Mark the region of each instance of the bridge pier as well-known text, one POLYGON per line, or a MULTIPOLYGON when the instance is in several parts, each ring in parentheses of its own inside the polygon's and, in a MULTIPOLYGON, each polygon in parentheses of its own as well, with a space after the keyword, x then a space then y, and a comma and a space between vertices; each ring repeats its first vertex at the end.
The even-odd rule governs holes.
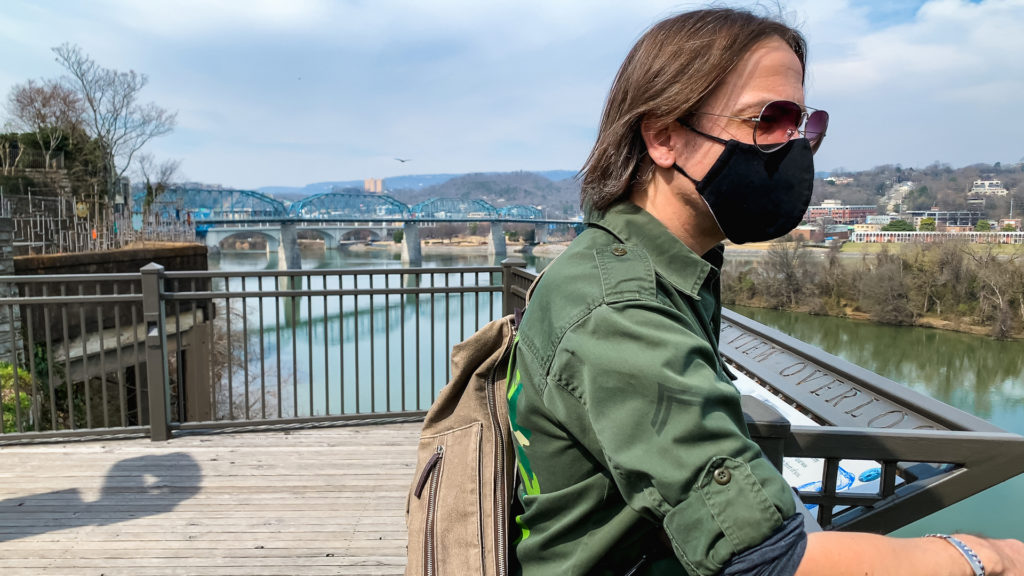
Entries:
POLYGON ((298 244, 296 226, 296 222, 283 222, 281 225, 281 236, 280 251, 283 252, 286 268, 289 270, 301 270, 301 256, 298 244))
POLYGON ((548 238, 549 226, 548 224, 535 224, 535 242, 540 244, 546 243, 548 238))
POLYGON ((506 241, 503 228, 500 222, 491 222, 490 228, 491 232, 488 244, 488 254, 494 256, 505 256, 507 253, 506 241))
POLYGON ((422 266, 422 251, 419 228, 417 223, 406 221, 403 225, 403 234, 402 253, 401 262, 411 267, 418 267, 422 266))

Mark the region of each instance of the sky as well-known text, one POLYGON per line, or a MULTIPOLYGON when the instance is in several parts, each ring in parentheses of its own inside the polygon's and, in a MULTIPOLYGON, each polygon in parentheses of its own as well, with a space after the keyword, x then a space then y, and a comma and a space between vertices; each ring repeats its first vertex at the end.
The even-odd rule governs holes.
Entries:
MULTIPOLYGON (((63 75, 50 48, 72 42, 104 67, 145 72, 150 80, 141 97, 178 113, 175 132, 153 141, 144 149, 159 159, 179 159, 181 178, 242 189, 416 174, 527 170, 578 170, 591 148, 608 88, 627 51, 646 29, 661 18, 706 4, 645 0, 429 0, 89 0, 5 0, 0 7, 0 39, 5 58, 0 73, 2 103, 16 83, 63 75)), ((1024 121, 1020 104, 1024 91, 1024 0, 793 0, 760 2, 715 2, 778 14, 804 32, 809 44, 806 104, 831 112, 829 133, 815 161, 817 171, 862 170, 886 163, 918 168, 939 161, 958 167, 981 162, 1010 164, 1024 159, 1024 121)))

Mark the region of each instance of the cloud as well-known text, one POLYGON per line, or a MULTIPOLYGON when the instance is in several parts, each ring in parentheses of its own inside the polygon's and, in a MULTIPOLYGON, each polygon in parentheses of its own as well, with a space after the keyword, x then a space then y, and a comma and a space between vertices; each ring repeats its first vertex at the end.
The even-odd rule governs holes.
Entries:
MULTIPOLYGON (((621 60, 638 36, 659 18, 699 5, 659 0, 496 1, 432 0, 162 1, 106 0, 41 4, 9 0, 0 16, 10 52, 20 55, 0 71, 0 91, 6 93, 12 83, 60 74, 48 48, 65 41, 77 43, 104 66, 144 71, 152 80, 143 97, 180 113, 176 132, 151 144, 154 154, 183 159, 183 171, 198 180, 247 187, 410 173, 559 168, 577 169, 591 147, 605 96, 621 60), (413 157, 415 162, 397 166, 393 156, 413 157)), ((923 164, 939 159, 956 165, 1021 157, 1014 99, 1022 92, 1024 40, 1024 0, 925 1, 792 0, 782 7, 787 19, 804 30, 810 44, 807 103, 830 110, 833 120, 828 139, 817 158, 819 168, 863 168, 882 163, 923 164)), ((766 0, 758 9, 771 15, 780 7, 766 0)))
MULTIPOLYGON (((1015 159, 1022 154, 1017 124, 1008 120, 1017 114, 1016 96, 1024 91, 1024 62, 1009 55, 1024 54, 1024 3, 1020 0, 988 0, 976 3, 959 0, 934 0, 923 3, 910 20, 883 26, 870 26, 865 12, 853 13, 852 26, 858 33, 841 33, 825 23, 831 34, 826 51, 813 61, 813 102, 824 102, 835 107, 827 146, 822 148, 819 160, 855 169, 885 163, 923 165, 939 159, 957 165, 1015 159)), ((845 8, 837 3, 832 8, 845 8)))

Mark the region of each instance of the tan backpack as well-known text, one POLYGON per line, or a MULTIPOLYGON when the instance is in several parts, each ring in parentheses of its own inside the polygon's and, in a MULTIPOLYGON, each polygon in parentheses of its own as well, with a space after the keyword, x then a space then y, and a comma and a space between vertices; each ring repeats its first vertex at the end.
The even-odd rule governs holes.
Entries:
MULTIPOLYGON (((487 324, 463 342, 453 346, 451 359, 452 377, 426 414, 419 442, 417 468, 407 501, 406 520, 409 531, 406 576, 503 576, 509 573, 508 534, 511 518, 509 510, 515 499, 516 462, 510 427, 506 394, 508 365, 515 336, 516 317, 510 314, 487 324)), ((540 278, 539 274, 527 294, 527 299, 540 278)))

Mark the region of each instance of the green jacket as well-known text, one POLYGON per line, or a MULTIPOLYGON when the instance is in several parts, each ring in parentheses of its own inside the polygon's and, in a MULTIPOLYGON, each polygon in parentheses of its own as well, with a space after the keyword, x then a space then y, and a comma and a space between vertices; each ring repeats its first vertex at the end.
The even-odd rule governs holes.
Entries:
POLYGON ((589 226, 548 269, 532 297, 518 333, 511 365, 508 398, 523 487, 519 497, 524 510, 516 519, 522 533, 513 548, 525 575, 623 574, 646 556, 639 574, 716 574, 733 555, 761 543, 796 510, 790 488, 749 437, 740 406, 740 396, 723 369, 717 342, 720 327, 719 272, 723 249, 713 249, 705 259, 695 254, 646 211, 626 201, 588 219, 589 226), (672 548, 659 543, 663 529, 672 548))

